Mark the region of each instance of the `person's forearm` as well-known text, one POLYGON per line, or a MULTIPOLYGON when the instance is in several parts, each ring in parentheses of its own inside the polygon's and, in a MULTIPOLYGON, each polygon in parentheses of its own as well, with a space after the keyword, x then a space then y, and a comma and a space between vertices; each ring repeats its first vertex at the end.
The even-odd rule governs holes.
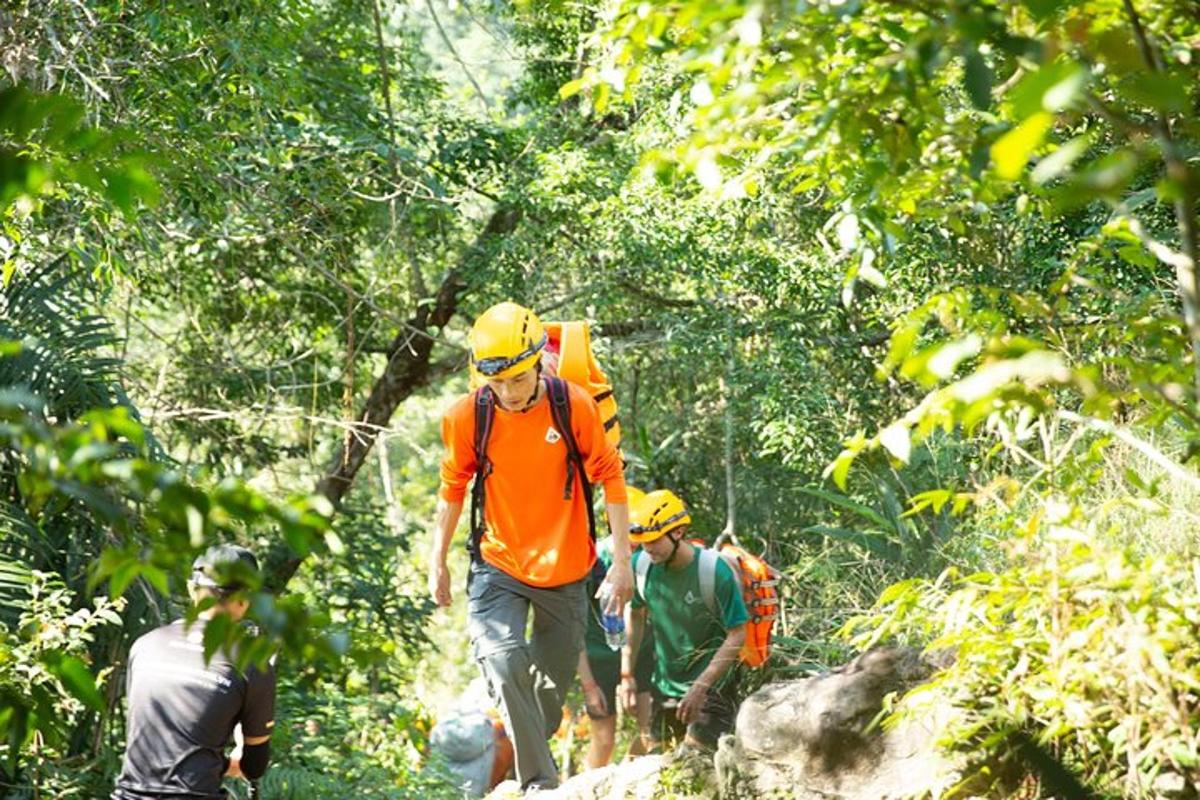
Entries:
POLYGON ((242 776, 251 781, 256 780, 265 774, 270 758, 270 744, 268 740, 257 744, 247 744, 239 761, 239 770, 242 776))
POLYGON ((633 675, 645 628, 646 613, 645 608, 637 609, 630 608, 628 615, 628 634, 626 646, 622 649, 621 660, 622 664, 621 671, 622 675, 633 675))
POLYGON ((463 507, 462 501, 448 501, 439 497, 435 516, 430 554, 430 560, 435 563, 445 563, 450 544, 461 514, 463 507))
POLYGON ((744 624, 728 631, 726 637, 708 665, 695 682, 711 689, 738 659, 740 651, 746 639, 746 628, 744 624))
POLYGON ((631 556, 631 546, 629 538, 629 515, 628 504, 623 503, 606 503, 606 509, 612 536, 614 563, 630 564, 631 556))
POLYGON ((594 675, 590 668, 590 663, 588 659, 586 649, 580 651, 579 658, 577 664, 577 670, 581 683, 586 686, 595 683, 594 675))

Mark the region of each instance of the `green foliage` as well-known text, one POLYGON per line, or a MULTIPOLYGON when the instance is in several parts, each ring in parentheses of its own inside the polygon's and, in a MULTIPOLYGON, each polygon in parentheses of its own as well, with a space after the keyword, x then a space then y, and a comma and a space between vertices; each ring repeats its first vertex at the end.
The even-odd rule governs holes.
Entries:
POLYGON ((432 719, 420 705, 400 702, 391 698, 344 691, 330 686, 316 693, 287 683, 281 690, 280 716, 290 722, 287 728, 276 732, 272 747, 279 755, 278 763, 259 784, 264 800, 305 800, 323 797, 334 791, 383 800, 407 800, 411 798, 461 798, 439 763, 425 760, 432 719))
POLYGON ((949 703, 955 711, 945 734, 945 746, 965 754, 971 766, 963 781, 978 791, 982 784, 1013 775, 1018 733, 1033 737, 1092 785, 1115 797, 1151 797, 1181 777, 1191 780, 1198 762, 1196 705, 1200 656, 1195 640, 1197 562, 1170 554, 1141 555, 1104 542, 1099 530, 1065 508, 1067 517, 1050 522, 1032 518, 1027 533, 1009 542, 1007 564, 999 571, 968 574, 952 569, 935 580, 915 580, 895 585, 880 596, 878 609, 848 626, 860 648, 892 637, 955 653, 954 664, 906 697, 904 714, 931 714, 938 703, 949 703))
MULTIPOLYGON (((131 153, 120 136, 98 130, 84 122, 86 110, 82 104, 64 95, 34 93, 20 86, 0 88, 0 215, 5 216, 14 202, 29 209, 43 196, 59 192, 69 185, 90 190, 131 216, 142 204, 154 205, 158 197, 157 184, 146 170, 144 154, 131 153)), ((11 277, 13 265, 9 261, 3 272, 4 283, 11 277)))
MULTIPOLYGON (((846 285, 867 279, 887 285, 878 263, 893 267, 916 223, 929 219, 963 234, 968 220, 986 221, 1035 157, 1039 160, 1016 207, 1027 214, 1031 201, 1049 218, 1102 199, 1115 212, 1099 235, 1080 236, 1079 261, 1095 259, 1097 248, 1117 239, 1122 259, 1151 268, 1197 260, 1195 173, 1178 154, 1195 142, 1197 130, 1181 113, 1199 82, 1189 45, 1196 23, 1171 2, 1121 6, 1107 2, 1015 6, 1007 15, 999 5, 940 2, 912 8, 886 3, 780 5, 752 3, 721 7, 697 2, 680 4, 617 4, 617 14, 596 40, 604 68, 591 70, 571 91, 622 82, 657 53, 692 83, 687 123, 692 135, 667 156, 691 169, 702 186, 736 197, 761 172, 777 178, 795 192, 818 192, 818 202, 841 211, 829 220, 848 259, 846 285), (1177 250, 1155 240, 1166 210, 1173 208, 1181 235, 1177 250)), ((1000 405, 1046 406, 1049 387, 1073 387, 1090 411, 1108 414, 1130 382, 1140 384, 1136 400, 1179 409, 1178 397, 1197 370, 1174 357, 1200 341, 1192 273, 1178 273, 1185 328, 1169 332, 1167 301, 1150 311, 1159 346, 1151 379, 1130 360, 1121 365, 1132 373, 1098 386, 1096 366, 1073 367, 1041 337, 1013 335, 1008 312, 1027 308, 1052 321, 1070 307, 1079 267, 1073 264, 1044 297, 1013 298, 1004 310, 976 286, 931 297, 896 328, 883 376, 900 366, 902 375, 929 383, 950 378, 965 361, 974 366, 969 377, 936 393, 866 442, 854 441, 832 472, 842 486, 854 454, 872 446, 906 462, 914 441, 938 426, 972 428, 1000 405), (913 350, 926 318, 941 313, 951 338, 913 350), (973 307, 980 297, 993 308, 990 317, 973 307)))
MULTIPOLYGON (((4 734, 2 771, 11 779, 26 758, 34 772, 67 754, 70 729, 89 713, 101 711, 107 703, 100 690, 113 671, 110 666, 102 669, 98 678, 91 672, 89 647, 101 627, 120 625, 124 600, 96 597, 90 607, 74 609, 72 593, 57 577, 40 572, 24 573, 23 584, 22 614, 14 625, 0 628, 0 728, 4 734)), ((17 565, 6 565, 8 574, 22 574, 17 565)))
POLYGON ((45 409, 57 417, 73 418, 89 409, 116 405, 120 401, 115 377, 120 361, 102 353, 115 342, 111 326, 103 316, 81 312, 91 287, 86 280, 63 263, 65 258, 42 268, 11 276, 0 299, 0 339, 11 342, 11 351, 0 359, 0 386, 23 389, 44 398, 45 409))
MULTIPOLYGON (((1126 444, 1175 460, 1200 446, 1194 392, 1199 323, 1180 259, 1197 256, 1187 212, 1196 208, 1197 20, 1184 0, 1045 2, 652 2, 413 5, 299 1, 178 4, 18 2, 0 16, 6 71, 0 82, 0 390, 5 390, 0 502, 0 621, 15 636, 35 570, 60 576, 73 614, 103 585, 126 601, 123 629, 103 628, 77 662, 53 657, 55 698, 88 691, 82 674, 117 665, 132 636, 173 616, 187 558, 212 539, 274 544, 303 561, 285 596, 254 599, 264 638, 246 649, 252 658, 282 647, 284 757, 263 785, 269 796, 411 796, 439 791, 418 766, 423 713, 396 699, 416 693, 432 707, 455 693, 472 667, 462 636, 425 637, 423 540, 437 484, 439 412, 460 389, 463 333, 475 313, 498 299, 521 299, 553 318, 589 318, 618 393, 630 483, 679 490, 707 537, 734 521, 739 537, 782 569, 789 601, 772 667, 752 678, 794 677, 847 655, 831 633, 893 583, 957 567, 1016 579, 997 542, 1042 497, 1116 508, 1093 556, 1108 559, 1105 538, 1143 548, 1128 565, 1181 543, 1190 495, 1153 478, 1115 476, 1102 465, 1126 444), (304 497, 362 430, 353 424, 368 401, 410 379, 416 392, 377 434, 386 459, 370 458, 336 511, 304 497), (403 320, 436 299, 443 275, 459 301, 446 329, 411 331, 403 320), (431 363, 380 379, 424 335, 436 336, 431 363), (301 733, 297 719, 314 719, 321 733, 301 733), (1129 444, 1127 422, 1151 432, 1129 444), (1172 522, 1146 526, 1146 508, 1172 522)), ((98 715, 81 704, 62 745, 31 782, 95 797, 120 748, 116 691, 98 715), (71 783, 70 768, 85 762, 95 774, 71 783)), ((914 591, 930 620, 953 592, 938 584, 914 591)), ((239 634, 223 620, 206 633, 211 648, 239 634)), ((438 631, 461 628, 462 603, 438 631)), ((1033 554, 1030 575, 1049 578, 1033 554)))

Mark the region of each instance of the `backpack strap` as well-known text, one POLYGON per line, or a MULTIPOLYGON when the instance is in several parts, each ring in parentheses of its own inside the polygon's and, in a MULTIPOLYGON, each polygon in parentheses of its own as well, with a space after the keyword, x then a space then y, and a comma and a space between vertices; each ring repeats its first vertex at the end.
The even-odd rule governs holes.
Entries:
POLYGON ((475 392, 474 409, 474 432, 473 443, 476 466, 476 470, 471 493, 471 525, 467 548, 473 561, 480 561, 480 543, 485 529, 484 516, 485 490, 486 482, 492 471, 492 464, 487 455, 487 448, 495 417, 495 409, 496 399, 493 391, 485 385, 475 392))
POLYGON ((703 547, 698 554, 699 561, 699 580, 701 595, 710 612, 714 615, 718 614, 715 593, 715 585, 717 562, 721 558, 716 551, 703 547))
POLYGON ((571 421, 571 404, 568 384, 565 380, 552 376, 547 376, 545 380, 551 403, 551 411, 553 422, 561 435, 567 450, 567 474, 563 494, 563 500, 570 500, 573 495, 576 475, 581 485, 588 517, 589 533, 594 542, 596 538, 596 527, 594 514, 592 486, 587 477, 582 456, 575 438, 571 421))
POLYGON ((634 567, 636 588, 638 593, 642 598, 644 603, 646 600, 646 583, 650 565, 650 559, 643 554, 641 557, 634 559, 634 567))

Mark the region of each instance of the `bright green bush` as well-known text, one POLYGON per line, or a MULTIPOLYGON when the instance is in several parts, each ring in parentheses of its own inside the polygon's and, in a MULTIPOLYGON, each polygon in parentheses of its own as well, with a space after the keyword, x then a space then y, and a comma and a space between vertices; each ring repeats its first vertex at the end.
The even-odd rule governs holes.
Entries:
POLYGON ((1029 736, 1090 785, 1110 797, 1159 797, 1170 787, 1195 787, 1200 771, 1200 639, 1200 559, 1161 553, 1146 555, 1109 543, 1105 534, 1070 506, 1033 516, 1023 533, 1006 543, 1008 566, 1000 571, 963 574, 952 568, 935 580, 913 580, 895 584, 881 596, 876 610, 846 626, 858 647, 869 647, 885 639, 925 644, 928 650, 950 649, 957 656, 953 665, 910 694, 903 713, 924 714, 935 704, 949 703, 955 711, 942 743, 967 757, 969 778, 998 781, 1016 764, 1017 735, 1029 736))

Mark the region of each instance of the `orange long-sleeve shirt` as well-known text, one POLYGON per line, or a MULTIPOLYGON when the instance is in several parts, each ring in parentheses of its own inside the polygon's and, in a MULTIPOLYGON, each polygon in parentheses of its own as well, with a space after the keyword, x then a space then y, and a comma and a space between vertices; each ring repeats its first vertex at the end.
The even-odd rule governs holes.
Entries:
MULTIPOLYGON (((558 586, 584 578, 595 559, 595 547, 589 535, 584 496, 577 481, 569 501, 562 498, 567 472, 566 446, 553 424, 549 397, 547 393, 534 407, 522 412, 507 411, 498 405, 486 452, 494 469, 487 479, 484 514, 485 530, 479 551, 482 559, 525 583, 540 587, 558 586)), ((606 440, 599 408, 584 389, 568 382, 572 426, 590 483, 603 483, 607 503, 624 503, 626 496, 622 462, 618 449, 606 440)), ((442 435, 446 450, 441 467, 441 497, 450 502, 463 502, 477 466, 474 451, 474 393, 458 399, 442 417, 442 435)))

